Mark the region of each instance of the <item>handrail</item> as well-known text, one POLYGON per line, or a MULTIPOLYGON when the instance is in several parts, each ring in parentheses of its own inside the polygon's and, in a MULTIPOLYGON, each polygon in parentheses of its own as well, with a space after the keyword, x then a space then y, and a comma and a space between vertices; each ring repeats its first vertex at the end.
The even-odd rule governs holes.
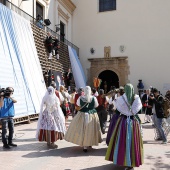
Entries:
MULTIPOLYGON (((10 2, 11 1, 5 0, 6 1, 0 0, 0 4, 1 3, 5 5, 10 9, 14 11, 23 17, 28 20, 35 25, 37 24, 37 20, 34 18, 29 14, 24 11, 17 6, 10 2)), ((79 55, 79 48, 75 45, 60 35, 56 33, 58 32, 53 31, 53 30, 46 26, 44 26, 44 30, 45 28, 46 32, 50 32, 53 36, 58 37, 59 40, 62 40, 63 43, 70 46, 76 50, 78 57, 79 55)))

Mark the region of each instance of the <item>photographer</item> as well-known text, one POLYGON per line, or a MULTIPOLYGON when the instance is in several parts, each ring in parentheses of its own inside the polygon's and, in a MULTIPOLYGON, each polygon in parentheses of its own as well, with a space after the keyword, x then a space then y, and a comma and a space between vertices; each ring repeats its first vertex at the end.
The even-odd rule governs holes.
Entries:
POLYGON ((13 135, 14 131, 14 125, 13 118, 15 114, 14 107, 14 103, 18 102, 11 97, 13 95, 14 89, 11 87, 7 87, 4 91, 2 95, 1 94, 1 98, 0 107, 1 105, 0 112, 0 117, 2 125, 2 137, 3 147, 7 149, 10 149, 10 146, 12 146, 16 147, 17 145, 12 142, 13 135), (8 143, 7 141, 7 129, 9 129, 8 143))
POLYGON ((167 144, 167 140, 166 136, 162 127, 162 123, 164 116, 163 109, 162 105, 163 107, 163 98, 160 94, 159 92, 155 87, 153 90, 154 97, 150 97, 153 102, 154 106, 153 104, 153 110, 152 110, 153 112, 154 122, 158 131, 159 134, 157 135, 160 137, 155 140, 163 140, 162 144, 167 144))

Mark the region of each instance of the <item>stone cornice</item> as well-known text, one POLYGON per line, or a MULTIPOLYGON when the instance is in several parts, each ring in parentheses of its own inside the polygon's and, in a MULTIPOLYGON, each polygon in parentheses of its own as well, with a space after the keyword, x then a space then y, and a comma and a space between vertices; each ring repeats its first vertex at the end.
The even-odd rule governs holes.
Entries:
POLYGON ((76 7, 72 1, 70 0, 58 0, 59 3, 71 14, 72 14, 76 7))
POLYGON ((64 12, 60 7, 59 5, 58 8, 58 15, 62 17, 63 18, 68 22, 69 18, 70 18, 69 15, 64 12))
POLYGON ((102 58, 90 58, 87 60, 92 61, 103 61, 116 60, 125 60, 129 57, 125 56, 119 56, 121 57, 116 57, 102 58))

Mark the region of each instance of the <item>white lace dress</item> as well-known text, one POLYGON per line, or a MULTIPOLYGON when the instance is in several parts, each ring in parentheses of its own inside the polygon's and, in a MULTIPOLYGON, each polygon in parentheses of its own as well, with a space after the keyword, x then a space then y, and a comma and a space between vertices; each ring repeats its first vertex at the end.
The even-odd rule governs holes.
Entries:
POLYGON ((38 122, 36 138, 40 141, 54 142, 58 140, 58 139, 62 140, 64 136, 66 130, 65 125, 65 119, 62 111, 60 107, 60 102, 58 98, 56 97, 52 103, 50 103, 44 99, 43 99, 41 107, 41 109, 38 122))

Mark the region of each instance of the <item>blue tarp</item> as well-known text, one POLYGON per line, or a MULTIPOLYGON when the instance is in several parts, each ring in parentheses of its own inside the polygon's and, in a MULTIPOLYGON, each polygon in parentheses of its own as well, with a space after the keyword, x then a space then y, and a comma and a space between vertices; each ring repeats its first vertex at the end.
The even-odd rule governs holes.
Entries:
POLYGON ((18 101, 15 105, 16 118, 22 116, 34 114, 39 112, 40 108, 41 101, 46 89, 39 60, 37 54, 32 31, 30 23, 26 20, 0 3, 0 84, 1 88, 9 87, 13 87, 15 91, 14 94, 14 98, 18 101))
POLYGON ((72 47, 68 46, 70 60, 73 74, 76 86, 76 88, 84 87, 83 88, 86 86, 86 78, 81 64, 79 59, 78 58, 76 51, 72 47))

